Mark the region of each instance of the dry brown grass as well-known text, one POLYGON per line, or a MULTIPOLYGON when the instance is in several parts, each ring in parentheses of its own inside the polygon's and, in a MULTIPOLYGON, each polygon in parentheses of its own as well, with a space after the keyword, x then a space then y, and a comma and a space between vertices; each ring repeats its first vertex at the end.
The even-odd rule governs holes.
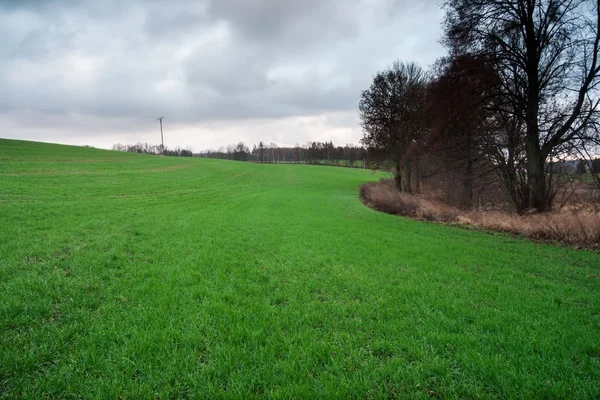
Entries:
POLYGON ((413 195, 399 192, 390 180, 366 183, 360 186, 360 196, 362 201, 371 208, 383 212, 423 220, 439 222, 503 232, 526 237, 538 241, 552 241, 580 247, 600 249, 600 215, 594 207, 589 207, 541 214, 519 215, 512 213, 497 211, 463 211, 436 201, 427 200, 413 195))
POLYGON ((396 189, 392 180, 387 179, 383 179, 379 182, 371 182, 360 185, 360 196, 363 201, 372 208, 378 211, 398 215, 406 216, 422 220, 446 222, 447 223, 454 222, 458 216, 459 210, 437 201, 423 199, 410 194, 400 192, 396 189))
POLYGON ((360 196, 363 201, 367 202, 370 207, 382 212, 399 215, 415 217, 416 213, 420 206, 419 201, 416 197, 400 192, 391 184, 386 180, 382 179, 379 183, 375 182, 368 182, 360 186, 360 196))
POLYGON ((555 241, 572 245, 596 248, 600 248, 600 215, 584 215, 574 212, 556 212, 521 216, 504 212, 470 212, 469 216, 473 225, 485 229, 505 232, 524 236, 538 241, 555 241))

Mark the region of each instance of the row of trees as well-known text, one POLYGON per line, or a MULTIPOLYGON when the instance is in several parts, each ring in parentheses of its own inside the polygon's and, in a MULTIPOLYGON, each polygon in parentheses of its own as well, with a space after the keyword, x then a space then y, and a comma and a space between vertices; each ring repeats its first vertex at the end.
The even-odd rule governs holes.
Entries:
POLYGON ((267 144, 261 141, 258 145, 254 145, 251 151, 242 141, 236 145, 231 145, 215 150, 207 150, 196 154, 201 157, 214 158, 265 163, 295 163, 312 164, 333 165, 355 167, 363 166, 367 153, 364 147, 348 144, 344 146, 336 146, 331 142, 309 142, 304 145, 297 145, 293 147, 279 146, 273 143, 267 144))
POLYGON ((583 159, 578 160, 576 167, 576 173, 581 175, 589 173, 592 174, 600 174, 600 157, 595 159, 591 159, 587 160, 583 159))
POLYGON ((167 147, 163 147, 160 145, 151 145, 147 143, 139 143, 132 145, 117 143, 112 146, 112 150, 145 154, 186 157, 193 157, 193 152, 190 147, 182 148, 178 147, 171 149, 167 147))
POLYGON ((145 154, 188 157, 192 156, 264 163, 292 163, 315 164, 357 167, 362 167, 367 156, 367 152, 364 147, 348 144, 344 146, 336 146, 331 142, 309 142, 304 145, 297 145, 293 147, 279 146, 273 143, 267 144, 261 141, 258 145, 254 145, 251 151, 242 141, 235 145, 230 145, 214 150, 208 150, 194 153, 190 147, 183 148, 177 147, 172 149, 165 147, 164 149, 159 145, 151 145, 147 143, 139 143, 132 145, 117 143, 112 146, 112 150, 145 154))
POLYGON ((474 183, 500 182, 512 207, 519 212, 529 209, 544 211, 551 208, 557 193, 561 161, 579 158, 590 160, 600 144, 598 126, 599 84, 600 12, 597 0, 447 0, 444 41, 450 55, 438 61, 432 71, 425 71, 416 64, 396 62, 392 67, 376 75, 370 88, 362 93, 359 108, 364 135, 362 140, 375 164, 392 168, 398 189, 405 191, 419 191, 423 177, 454 171, 453 186, 464 193, 464 207, 472 205, 474 183))
POLYGON ((228 145, 224 147, 223 146, 216 150, 207 150, 201 151, 195 155, 199 157, 233 160, 238 161, 252 161, 252 154, 250 150, 243 142, 240 142, 236 145, 228 145))

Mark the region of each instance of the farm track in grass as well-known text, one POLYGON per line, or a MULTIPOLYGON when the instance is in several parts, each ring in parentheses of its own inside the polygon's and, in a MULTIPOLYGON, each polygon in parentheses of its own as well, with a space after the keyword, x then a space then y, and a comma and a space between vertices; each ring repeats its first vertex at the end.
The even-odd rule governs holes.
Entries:
POLYGON ((359 203, 358 184, 380 178, 365 170, 298 165, 265 165, 214 160, 158 157, 0 139, 0 397, 111 398, 217 398, 222 397, 431 398, 600 398, 600 257, 596 254, 421 222, 375 212, 359 203))

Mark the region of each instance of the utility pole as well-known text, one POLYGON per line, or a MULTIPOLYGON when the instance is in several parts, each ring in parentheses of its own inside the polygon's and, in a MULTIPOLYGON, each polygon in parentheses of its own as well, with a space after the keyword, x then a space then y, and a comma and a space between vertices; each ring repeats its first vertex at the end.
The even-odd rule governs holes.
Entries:
POLYGON ((159 120, 160 125, 161 137, 161 151, 164 156, 164 143, 163 134, 162 121, 164 117, 165 116, 156 119, 159 120))

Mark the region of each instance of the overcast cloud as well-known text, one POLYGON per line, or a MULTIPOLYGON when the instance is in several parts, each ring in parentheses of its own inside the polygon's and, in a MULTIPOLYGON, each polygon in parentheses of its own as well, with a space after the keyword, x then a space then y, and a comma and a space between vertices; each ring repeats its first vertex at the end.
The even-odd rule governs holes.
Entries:
POLYGON ((368 87, 374 74, 397 59, 412 61, 428 66, 444 53, 439 43, 442 14, 437 0, 229 0, 183 1, 149 0, 142 1, 0 0, 0 105, 25 108, 0 107, 1 137, 95 146, 109 148, 115 143, 160 142, 157 117, 164 116, 166 146, 192 146, 196 151, 242 141, 251 145, 261 140, 286 145, 316 140, 333 140, 335 144, 357 143, 362 135, 356 115, 360 92, 368 87))

